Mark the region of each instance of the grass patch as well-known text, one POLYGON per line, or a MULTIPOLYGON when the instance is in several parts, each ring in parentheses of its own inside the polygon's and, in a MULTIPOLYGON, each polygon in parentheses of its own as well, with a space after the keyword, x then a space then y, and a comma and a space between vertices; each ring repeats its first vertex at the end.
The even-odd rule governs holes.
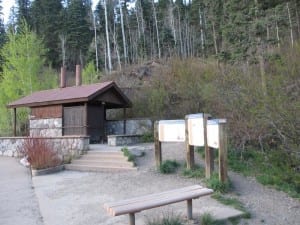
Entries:
POLYGON ((193 169, 189 169, 185 168, 182 173, 182 175, 187 177, 190 178, 204 178, 205 176, 205 169, 197 165, 195 165, 195 166, 193 169))
POLYGON ((200 220, 200 224, 203 225, 213 225, 215 224, 215 220, 210 213, 205 213, 201 216, 200 220))
POLYGON ((126 159, 131 162, 134 162, 135 160, 135 155, 134 155, 129 151, 127 147, 124 147, 120 150, 122 151, 124 156, 128 158, 126 159))
POLYGON ((143 134, 141 138, 142 140, 142 142, 147 143, 154 142, 154 134, 150 132, 143 134))
POLYGON ((164 160, 160 166, 159 171, 164 174, 174 173, 180 165, 177 161, 173 160, 166 160, 165 162, 164 160))
POLYGON ((280 151, 275 151, 275 150, 263 152, 259 152, 252 149, 247 149, 242 153, 231 149, 228 153, 228 163, 230 168, 236 172, 241 173, 246 176, 255 176, 258 182, 264 185, 267 185, 275 188, 278 190, 283 191, 287 193, 292 197, 296 198, 300 198, 300 173, 295 170, 295 168, 298 164, 296 156, 294 161, 291 160, 291 156, 287 155, 287 153, 280 151))
POLYGON ((230 181, 225 182, 221 182, 217 173, 214 173, 211 177, 210 179, 206 179, 206 181, 205 181, 208 187, 212 189, 216 192, 222 193, 226 193, 230 190, 231 186, 231 185, 230 181))
POLYGON ((219 193, 216 193, 212 195, 212 198, 216 199, 216 200, 225 205, 228 205, 234 207, 234 208, 243 212, 244 212, 243 218, 251 218, 251 215, 240 201, 235 198, 224 197, 224 196, 219 193))
POLYGON ((185 225, 180 217, 181 216, 170 214, 172 215, 164 215, 163 218, 159 219, 160 218, 149 219, 146 221, 146 225, 185 225))

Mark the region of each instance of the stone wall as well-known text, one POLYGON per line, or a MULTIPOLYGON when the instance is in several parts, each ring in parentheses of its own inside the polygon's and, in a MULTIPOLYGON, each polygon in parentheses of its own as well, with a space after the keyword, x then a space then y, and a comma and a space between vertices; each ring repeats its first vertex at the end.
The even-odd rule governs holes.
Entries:
POLYGON ((109 147, 110 146, 125 146, 140 143, 142 142, 142 136, 140 135, 108 135, 107 138, 109 147))
MULTIPOLYGON (((152 133, 153 131, 153 125, 151 120, 149 119, 129 119, 125 121, 126 125, 126 135, 142 135, 148 133, 152 133)), ((109 135, 122 135, 124 130, 124 121, 122 120, 118 120, 116 121, 107 121, 106 124, 106 134, 109 135)))
MULTIPOLYGON (((57 151, 60 156, 67 157, 77 158, 83 151, 87 151, 89 147, 89 137, 85 136, 63 136, 59 137, 38 137, 48 141, 53 144, 53 148, 57 151)), ((26 139, 30 138, 28 137, 6 137, 4 138, 0 138, 0 156, 4 156, 17 157, 19 156, 18 151, 18 149, 26 139)))
POLYGON ((48 119, 31 119, 29 122, 30 136, 34 136, 51 137, 58 137, 62 136, 62 118, 50 118, 48 119))

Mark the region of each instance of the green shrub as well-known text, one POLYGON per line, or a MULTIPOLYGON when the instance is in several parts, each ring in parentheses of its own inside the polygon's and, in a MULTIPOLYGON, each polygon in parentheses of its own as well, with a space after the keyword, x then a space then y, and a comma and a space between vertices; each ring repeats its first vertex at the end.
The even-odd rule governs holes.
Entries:
POLYGON ((184 224, 181 218, 177 215, 170 214, 172 215, 164 215, 162 219, 154 218, 156 219, 151 219, 146 222, 146 225, 182 225, 184 224))
POLYGON ((214 190, 215 192, 226 193, 229 191, 230 187, 230 183, 229 181, 225 182, 221 182, 219 179, 219 177, 217 173, 214 173, 211 177, 210 179, 206 179, 206 183, 208 187, 214 190))
POLYGON ((159 171, 164 174, 173 173, 176 171, 176 170, 180 165, 177 161, 173 160, 167 160, 163 162, 162 163, 160 166, 159 171))
POLYGON ((184 169, 183 172, 183 176, 185 176, 189 178, 204 178, 205 176, 205 172, 204 168, 203 168, 199 166, 195 165, 196 166, 192 169, 184 169))
POLYGON ((143 134, 142 138, 141 136, 142 142, 146 143, 153 142, 154 142, 154 134, 150 132, 143 134))
POLYGON ((215 220, 210 213, 204 213, 200 218, 200 224, 203 225, 213 225, 215 224, 215 220))
POLYGON ((124 156, 126 156, 128 161, 133 162, 135 161, 135 156, 129 151, 127 147, 124 147, 120 150, 123 152, 124 156))

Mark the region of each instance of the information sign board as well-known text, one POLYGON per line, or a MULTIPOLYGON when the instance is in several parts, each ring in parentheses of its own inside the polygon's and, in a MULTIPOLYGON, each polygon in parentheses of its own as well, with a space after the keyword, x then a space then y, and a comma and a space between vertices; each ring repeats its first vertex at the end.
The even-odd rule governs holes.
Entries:
POLYGON ((188 127, 189 141, 189 145, 196 146, 200 146, 198 147, 204 146, 204 124, 203 114, 201 113, 199 114, 195 114, 187 115, 186 118, 188 121, 188 127))
POLYGON ((159 121, 158 129, 159 131, 159 141, 162 142, 184 142, 185 140, 185 121, 183 120, 163 120, 159 121))

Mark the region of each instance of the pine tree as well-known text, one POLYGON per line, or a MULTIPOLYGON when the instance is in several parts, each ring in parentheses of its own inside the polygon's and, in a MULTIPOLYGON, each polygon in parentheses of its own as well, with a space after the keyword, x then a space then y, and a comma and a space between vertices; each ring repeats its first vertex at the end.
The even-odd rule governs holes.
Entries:
POLYGON ((87 1, 77 0, 70 0, 70 1, 67 7, 66 16, 67 20, 65 26, 67 38, 68 57, 71 65, 77 64, 78 63, 83 64, 85 61, 85 56, 87 55, 88 49, 93 37, 92 22, 88 17, 88 11, 90 11, 91 5, 87 4, 87 5, 83 4, 87 1))
POLYGON ((24 19, 29 25, 30 19, 30 0, 18 0, 16 1, 18 8, 18 17, 17 22, 18 20, 18 26, 19 24, 20 26, 24 19))
POLYGON ((59 34, 61 34, 63 28, 62 19, 62 14, 63 8, 60 0, 35 0, 32 4, 31 10, 32 20, 31 24, 33 28, 41 38, 43 38, 45 45, 48 49, 47 54, 47 63, 50 64, 56 68, 60 65, 61 61, 60 56, 60 45, 59 34))

